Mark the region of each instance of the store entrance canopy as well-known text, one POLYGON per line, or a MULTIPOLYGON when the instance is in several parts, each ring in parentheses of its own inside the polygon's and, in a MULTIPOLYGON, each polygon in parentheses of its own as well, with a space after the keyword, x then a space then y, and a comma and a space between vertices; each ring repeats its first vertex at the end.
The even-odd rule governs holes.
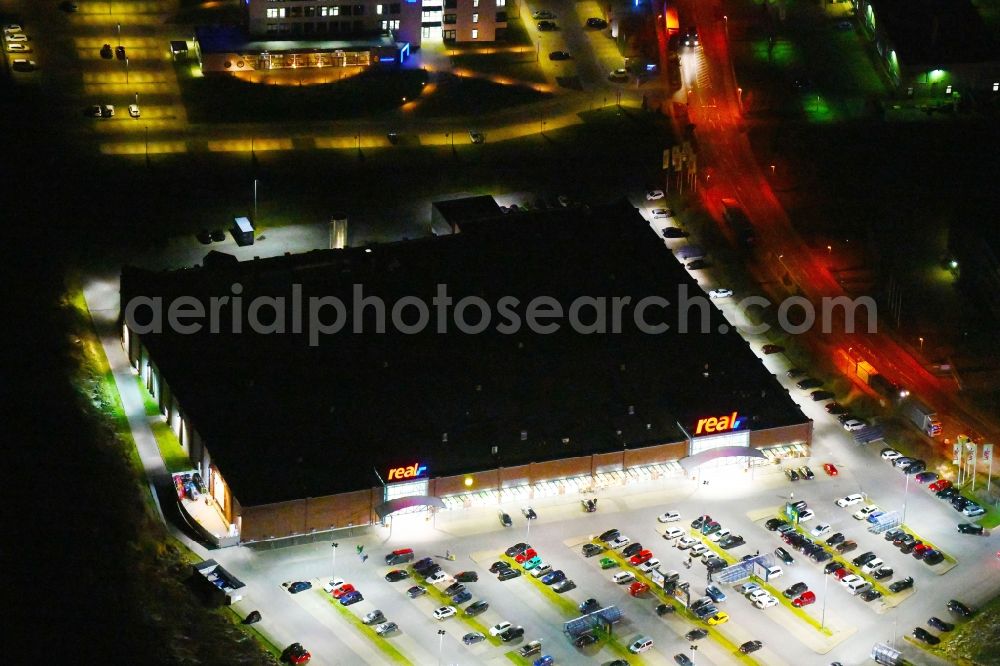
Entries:
POLYGON ((407 496, 388 501, 375 507, 375 511, 380 521, 395 512, 416 506, 429 506, 441 508, 445 508, 444 502, 439 498, 435 496, 407 496))
POLYGON ((685 472, 689 473, 699 466, 709 461, 721 458, 738 457, 766 458, 762 452, 756 448, 750 447, 728 446, 730 447, 720 447, 706 450, 694 455, 684 458, 679 461, 685 472))

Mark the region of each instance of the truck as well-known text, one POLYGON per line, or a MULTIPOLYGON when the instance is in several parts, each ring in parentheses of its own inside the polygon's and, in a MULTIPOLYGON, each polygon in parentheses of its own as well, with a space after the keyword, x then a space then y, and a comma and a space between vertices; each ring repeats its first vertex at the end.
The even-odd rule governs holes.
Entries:
POLYGON ((918 400, 912 397, 904 402, 903 407, 904 415, 925 434, 931 437, 935 437, 941 434, 942 428, 934 410, 918 400))
POLYGON ((721 201, 723 209, 723 218, 733 235, 739 245, 745 248, 750 248, 754 246, 755 242, 755 230, 746 213, 737 200, 730 198, 725 198, 721 201))
POLYGON ((867 380, 868 386, 879 395, 893 403, 897 401, 901 393, 901 388, 896 384, 887 379, 883 374, 868 374, 867 380))

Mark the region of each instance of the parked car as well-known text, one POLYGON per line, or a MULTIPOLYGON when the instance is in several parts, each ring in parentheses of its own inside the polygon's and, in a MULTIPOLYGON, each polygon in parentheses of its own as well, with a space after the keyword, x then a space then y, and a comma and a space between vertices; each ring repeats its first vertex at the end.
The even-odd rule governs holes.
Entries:
POLYGON ((758 650, 762 649, 763 643, 759 640, 752 640, 745 642, 739 646, 739 651, 744 654, 749 654, 758 650))
POLYGON ((507 569, 500 571, 497 577, 499 581, 503 582, 521 576, 521 571, 516 569, 507 569))
POLYGON ((603 546, 596 544, 592 543, 588 543, 583 545, 582 549, 582 553, 588 558, 599 554, 605 550, 603 546))
POLYGON ((509 515, 501 509, 498 513, 498 517, 503 527, 512 527, 512 521, 509 515))
POLYGON ((944 554, 937 550, 931 550, 926 553, 923 559, 924 563, 930 566, 938 564, 944 560, 944 554))
POLYGON ((838 471, 836 466, 830 463, 825 463, 823 466, 826 473, 830 476, 838 476, 838 471))
POLYGON ((622 549, 622 556, 627 557, 631 557, 643 551, 644 549, 641 543, 635 542, 628 545, 622 549))
POLYGON ((797 387, 802 390, 811 390, 820 388, 822 386, 822 382, 819 380, 811 377, 807 377, 796 383, 797 387))
POLYGON ((664 532, 663 537, 666 540, 670 540, 677 539, 683 536, 683 531, 679 528, 669 528, 664 532))
POLYGON ((609 546, 614 549, 623 549, 631 543, 631 539, 624 535, 619 535, 609 543, 609 546))
POLYGON ((936 636, 932 634, 922 627, 917 627, 913 630, 912 634, 915 638, 929 645, 936 645, 940 643, 940 639, 936 636))
POLYGON ((967 618, 973 616, 973 611, 962 602, 953 599, 948 602, 947 609, 953 613, 962 617, 967 618))
POLYGON ((364 599, 361 593, 355 590, 346 594, 340 598, 339 603, 343 606, 347 606, 352 605, 361 601, 364 599))
POLYGON ((662 616, 673 613, 676 611, 675 607, 671 604, 661 603, 656 606, 655 611, 658 616, 662 616))
POLYGON ((894 570, 890 567, 883 565, 876 570, 871 573, 872 577, 876 580, 884 580, 893 576, 894 570))
POLYGON ((719 603, 726 601, 726 595, 716 584, 711 584, 706 587, 705 594, 711 598, 714 602, 719 603))
POLYGON ((813 528, 810 533, 811 533, 813 537, 821 537, 825 535, 831 531, 831 526, 827 523, 820 523, 813 528))
POLYGON ((489 607, 489 603, 484 600, 477 600, 465 608, 464 614, 470 617, 478 615, 486 611, 489 607))
POLYGON ((553 585, 553 590, 557 593, 562 593, 576 588, 575 582, 571 579, 566 579, 562 580, 553 585))
POLYGON ((388 634, 392 633, 398 630, 398 625, 394 622, 385 622, 376 626, 375 631, 380 636, 384 636, 388 634))
POLYGON ((370 612, 364 615, 362 619, 363 623, 368 625, 380 623, 385 621, 386 619, 382 611, 377 609, 370 612))
POLYGON ((409 578, 410 575, 408 571, 399 569, 388 571, 384 578, 388 582, 397 582, 409 578))
POLYGON ((529 547, 525 550, 517 554, 514 558, 515 562, 521 564, 538 556, 538 552, 534 549, 529 547))
POLYGON ((307 581, 297 581, 289 583, 286 586, 287 591, 292 594, 297 594, 304 591, 308 590, 312 588, 312 584, 307 581))
POLYGON ((815 603, 816 599, 815 593, 811 591, 807 591, 791 601, 794 607, 803 607, 815 603))
POLYGON ((859 510, 852 515, 857 520, 865 520, 871 515, 875 512, 880 510, 878 506, 874 505, 867 505, 859 510))
POLYGON ((846 571, 842 562, 837 561, 833 561, 824 566, 824 573, 828 575, 842 569, 846 571))
POLYGON ((443 606, 438 608, 433 612, 433 616, 438 620, 443 620, 454 616, 458 613, 455 607, 448 605, 450 606, 443 606))
POLYGON ((509 642, 524 635, 524 628, 520 626, 516 626, 508 629, 499 635, 500 640, 504 642, 509 642))
POLYGON ((547 574, 541 578, 542 583, 546 585, 552 585, 566 579, 565 573, 561 570, 557 570, 551 572, 547 574))
POLYGON ((844 534, 840 532, 837 532, 827 538, 826 543, 831 546, 835 546, 847 540, 844 534))
POLYGON ((870 588, 861 593, 860 596, 861 599, 866 602, 870 602, 878 599, 882 597, 882 593, 877 590, 873 588, 870 588))
POLYGON ((490 635, 495 637, 508 630, 513 626, 511 622, 506 621, 502 621, 492 626, 489 630, 490 635))
POLYGON ((936 617, 932 617, 927 621, 928 625, 940 631, 947 632, 954 630, 954 624, 946 622, 936 617))
POLYGON ((529 520, 533 520, 537 518, 537 514, 532 507, 526 506, 521 508, 522 514, 525 518, 529 520))
POLYGON ((783 547, 778 547, 774 552, 775 556, 785 564, 790 565, 794 563, 794 560, 790 553, 783 547))
POLYGON ((534 640, 527 643, 518 650, 518 654, 523 657, 530 656, 534 654, 539 654, 541 651, 541 641, 537 640, 534 640))
POLYGON ((518 555, 531 548, 531 545, 523 542, 519 542, 509 547, 505 550, 505 554, 509 557, 514 557, 518 555))
POLYGON ((426 588, 419 586, 413 586, 408 589, 407 592, 408 597, 412 598, 416 598, 423 595, 427 592, 426 588))
POLYGON ((473 571, 464 571, 455 575, 454 577, 457 582, 478 582, 478 573, 473 571))
POLYGON ((553 21, 547 20, 537 21, 536 28, 540 31, 554 31, 558 29, 557 24, 553 21))
POLYGON ((614 559, 610 557, 603 557, 599 563, 602 569, 606 569, 613 568, 618 566, 618 562, 614 559))
POLYGON ((782 595, 786 598, 793 598, 803 593, 809 589, 805 582, 798 582, 783 590, 782 595))
POLYGON ((912 577, 907 577, 889 585, 888 589, 894 593, 898 593, 902 591, 913 587, 913 582, 914 582, 912 577))
POLYGON ((680 516, 679 512, 673 511, 668 511, 661 514, 657 517, 657 520, 662 523, 666 523, 673 522, 680 520, 680 516))
POLYGON ((601 541, 608 543, 612 541, 620 536, 620 531, 617 529, 611 529, 602 533, 598 538, 601 541))
POLYGON ((856 557, 852 561, 852 565, 859 567, 864 565, 878 558, 873 551, 868 551, 856 557))
POLYGON ((480 632, 469 632, 464 635, 462 639, 465 645, 472 645, 483 641, 486 639, 485 635, 480 632))
POLYGON ((294 643, 285 648, 281 655, 281 662, 297 665, 307 664, 311 659, 311 654, 299 643, 294 643))

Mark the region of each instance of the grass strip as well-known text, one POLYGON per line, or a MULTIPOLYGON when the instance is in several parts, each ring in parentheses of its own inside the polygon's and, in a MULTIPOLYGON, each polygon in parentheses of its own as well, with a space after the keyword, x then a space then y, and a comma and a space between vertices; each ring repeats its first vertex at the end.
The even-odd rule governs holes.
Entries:
POLYGON ((282 649, 273 642, 253 625, 247 625, 243 623, 243 618, 238 614, 234 608, 230 606, 225 606, 224 611, 225 617, 256 641, 261 647, 274 656, 279 662, 282 654, 282 649))
POLYGON ((932 543, 922 537, 905 524, 901 524, 899 528, 933 549, 938 550, 944 556, 944 560, 952 564, 957 564, 957 560, 944 551, 940 549, 932 543))
MULTIPOLYGON (((653 583, 651 579, 640 571, 634 570, 633 566, 616 551, 610 549, 605 552, 611 557, 619 561, 622 565, 627 564, 633 571, 637 578, 648 584, 655 597, 662 601, 673 605, 676 613, 683 617, 698 628, 705 628, 709 633, 709 637, 733 655, 742 663, 752 666, 758 666, 758 662, 748 655, 739 652, 738 646, 724 635, 717 629, 703 627, 704 622, 693 613, 677 598, 668 594, 661 588, 653 583)), ((598 545, 603 545, 600 541, 594 540, 598 545)))
MULTIPOLYGON (((443 606, 448 605, 456 607, 457 612, 455 617, 459 619, 468 626, 481 633, 485 636, 487 641, 494 645, 499 646, 503 642, 497 637, 491 636, 487 627, 474 617, 466 615, 461 607, 451 601, 451 597, 445 594, 431 583, 425 580, 422 586, 427 590, 427 594, 435 598, 443 606)), ((408 568, 413 578, 422 577, 410 566, 408 568)), ((467 603, 472 604, 477 599, 473 598, 467 603)))
POLYGON ((942 642, 936 646, 930 646, 914 641, 915 645, 926 651, 936 655, 957 666, 969 666, 996 663, 996 637, 1000 628, 1000 595, 979 609, 971 619, 965 622, 958 623, 953 631, 937 633, 942 642))
POLYGON ((158 449, 166 467, 170 473, 192 470, 193 464, 182 448, 175 434, 165 421, 157 419, 150 423, 150 427, 156 441, 158 449))
MULTIPOLYGON (((794 615, 808 624, 818 631, 828 636, 832 635, 832 631, 822 626, 820 622, 807 613, 801 608, 795 606, 774 587, 755 576, 752 576, 759 581, 760 585, 775 597, 782 605, 791 610, 794 615)), ((736 562, 735 557, 718 547, 714 543, 703 538, 702 542, 706 544, 709 548, 719 553, 722 558, 732 563, 736 562)), ((692 527, 692 533, 698 533, 692 527)))
MULTIPOLYGON (((886 587, 864 572, 858 567, 852 564, 843 553, 836 552, 830 554, 834 555, 834 560, 838 557, 843 557, 842 566, 852 573, 858 575, 871 584, 873 588, 880 592, 885 597, 895 594, 886 587)), ((797 532, 803 536, 811 538, 811 534, 807 533, 797 524, 793 525, 797 532)), ((785 520, 783 516, 779 514, 778 517, 785 520)))
POLYGON ((365 624, 345 606, 341 605, 337 599, 320 589, 315 589, 314 592, 323 596, 329 604, 335 608, 339 613, 374 643, 379 650, 397 664, 413 664, 404 655, 386 640, 379 636, 374 630, 374 626, 365 624))
MULTIPOLYGON (((541 580, 530 575, 529 571, 521 575, 527 578, 542 594, 555 604, 567 618, 573 618, 580 617, 581 613, 574 603, 553 590, 551 586, 545 585, 541 580)), ((642 658, 629 652, 613 634, 604 635, 604 631, 598 631, 597 635, 601 644, 606 645, 620 655, 628 657, 631 663, 643 664, 646 662, 642 658)), ((513 567, 522 567, 512 558, 502 554, 501 559, 508 562, 513 567)))

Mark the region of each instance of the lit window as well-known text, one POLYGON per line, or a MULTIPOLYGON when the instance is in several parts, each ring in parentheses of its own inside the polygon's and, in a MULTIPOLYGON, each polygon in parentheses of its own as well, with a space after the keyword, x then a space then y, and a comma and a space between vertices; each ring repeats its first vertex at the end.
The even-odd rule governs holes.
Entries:
POLYGON ((992 86, 992 91, 995 92, 1000 92, 1000 82, 994 82, 992 86))
POLYGON ((945 90, 945 94, 947 95, 951 95, 952 93, 952 85, 947 85, 945 90))
POLYGON ((472 32, 472 39, 478 39, 478 29, 473 29, 472 32))
POLYGON ((377 4, 376 7, 376 14, 381 15, 383 14, 383 5, 381 4, 377 4))
POLYGON ((473 24, 478 23, 479 18, 479 14, 478 13, 474 13, 473 15, 472 13, 472 22, 475 23, 473 24))
POLYGON ((473 0, 473 6, 474 8, 478 8, 479 6, 479 0, 473 0))
POLYGON ((496 6, 499 8, 505 7, 506 3, 506 0, 496 0, 496 6))

